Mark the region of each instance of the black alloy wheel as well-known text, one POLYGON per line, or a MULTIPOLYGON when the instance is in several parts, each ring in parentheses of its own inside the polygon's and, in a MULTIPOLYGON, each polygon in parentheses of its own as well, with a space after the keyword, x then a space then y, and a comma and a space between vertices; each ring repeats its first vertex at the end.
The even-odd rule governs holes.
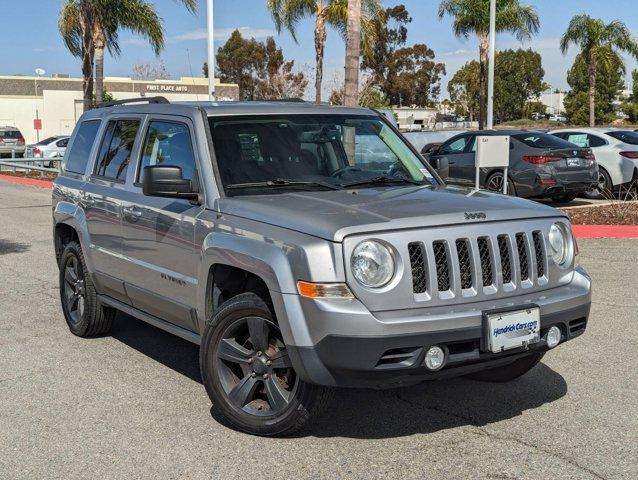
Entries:
POLYGON ((85 308, 85 298, 86 292, 84 274, 79 260, 77 256, 71 254, 65 264, 64 269, 64 280, 63 291, 65 304, 70 323, 77 325, 81 322, 84 316, 85 308))
POLYGON ((584 196, 589 199, 599 199, 612 198, 613 185, 608 173, 601 167, 599 170, 597 185, 585 191, 584 196))
POLYGON ((297 387, 298 381, 285 348, 279 329, 272 321, 256 316, 250 316, 236 321, 227 328, 216 348, 216 365, 217 375, 229 402, 236 408, 252 415, 262 416, 277 415, 288 407, 297 387))
MULTIPOLYGON (((501 193, 503 192, 503 186, 504 176, 503 172, 496 172, 491 174, 488 178, 486 182, 485 188, 488 190, 501 193)), ((512 181, 508 179, 508 188, 507 195, 512 196, 516 196, 515 188, 512 181)))

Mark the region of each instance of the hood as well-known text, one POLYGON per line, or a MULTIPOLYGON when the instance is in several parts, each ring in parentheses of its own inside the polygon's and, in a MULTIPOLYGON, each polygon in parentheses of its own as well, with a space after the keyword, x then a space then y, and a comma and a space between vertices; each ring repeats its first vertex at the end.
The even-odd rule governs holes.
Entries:
POLYGON ((245 218, 297 231, 332 241, 341 242, 346 236, 358 233, 511 220, 566 216, 558 210, 535 202, 484 191, 477 192, 457 187, 431 187, 410 186, 406 187, 384 187, 331 191, 286 193, 267 195, 221 198, 217 207, 221 213, 245 218))

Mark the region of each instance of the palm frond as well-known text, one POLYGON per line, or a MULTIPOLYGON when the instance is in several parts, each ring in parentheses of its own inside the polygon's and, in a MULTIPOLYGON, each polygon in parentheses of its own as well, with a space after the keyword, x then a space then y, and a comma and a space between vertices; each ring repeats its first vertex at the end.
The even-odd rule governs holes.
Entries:
POLYGON ((67 0, 62 7, 59 17, 58 24, 58 28, 62 37, 63 41, 65 45, 72 55, 78 58, 82 58, 82 31, 80 21, 80 11, 79 6, 76 0, 67 0))

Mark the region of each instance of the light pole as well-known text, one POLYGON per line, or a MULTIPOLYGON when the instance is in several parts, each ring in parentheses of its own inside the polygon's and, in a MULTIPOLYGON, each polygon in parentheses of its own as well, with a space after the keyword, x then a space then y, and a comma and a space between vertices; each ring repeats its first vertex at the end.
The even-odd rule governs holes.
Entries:
POLYGON ((493 116, 494 79, 495 55, 496 16, 496 0, 490 0, 490 15, 489 38, 488 63, 489 64, 488 71, 488 82, 487 115, 487 129, 492 129, 494 121, 493 116))
POLYGON ((215 100, 215 85, 214 83, 215 67, 214 32, 214 17, 213 6, 214 0, 207 0, 207 19, 208 41, 208 76, 209 84, 208 88, 209 94, 209 99, 211 102, 215 100))
MULTIPOLYGON (((46 73, 45 69, 40 68, 36 68, 35 71, 36 76, 35 79, 35 97, 39 96, 38 95, 38 78, 45 75, 46 73)), ((38 143, 40 140, 39 129, 36 128, 36 137, 38 143)), ((39 112, 37 108, 36 107, 35 118, 37 122, 39 119, 39 112)), ((37 98, 36 101, 37 103, 37 98)))

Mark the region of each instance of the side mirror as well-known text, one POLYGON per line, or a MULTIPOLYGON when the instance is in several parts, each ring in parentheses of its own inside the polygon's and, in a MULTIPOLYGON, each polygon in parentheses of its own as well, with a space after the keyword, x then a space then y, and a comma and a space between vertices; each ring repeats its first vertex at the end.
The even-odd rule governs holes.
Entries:
POLYGON ((144 167, 143 183, 142 184, 144 195, 151 196, 173 198, 179 198, 191 200, 198 200, 199 194, 193 190, 192 181, 183 179, 181 167, 175 166, 154 165, 144 167))

